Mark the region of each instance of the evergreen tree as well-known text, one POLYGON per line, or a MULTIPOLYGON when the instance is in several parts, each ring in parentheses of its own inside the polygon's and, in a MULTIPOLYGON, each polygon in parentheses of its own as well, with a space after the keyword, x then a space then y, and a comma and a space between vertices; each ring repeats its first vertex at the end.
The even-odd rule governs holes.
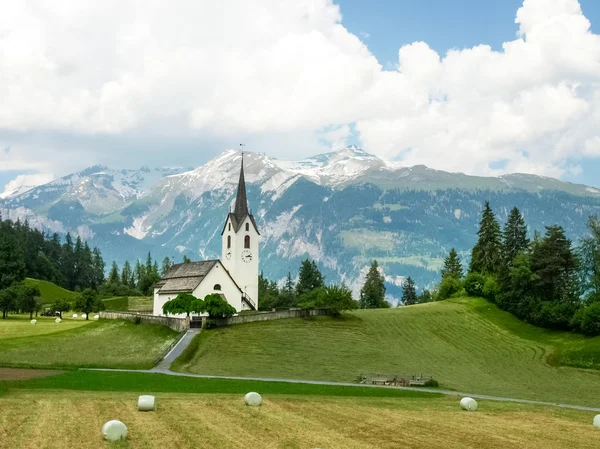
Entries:
POLYGON ((191 263, 191 259, 189 259, 185 254, 183 257, 183 263, 186 264, 191 263))
POLYGON ((127 286, 131 288, 135 287, 134 275, 132 271, 130 263, 126 261, 123 267, 121 274, 121 284, 127 286))
POLYGON ((582 263, 582 277, 584 281, 583 286, 584 290, 590 293, 600 299, 600 219, 596 216, 590 216, 587 224, 589 232, 589 236, 584 238, 579 249, 580 256, 582 263))
POLYGON ((378 264, 375 259, 372 263, 363 286, 360 293, 359 307, 362 309, 377 308, 385 308, 390 306, 385 300, 385 293, 386 289, 383 275, 379 273, 378 264))
POLYGON ((267 279, 261 271, 259 278, 259 286, 258 290, 259 304, 259 310, 270 310, 277 306, 279 302, 280 297, 279 290, 276 283, 267 279))
POLYGON ((0 289, 9 287, 12 283, 21 281, 25 278, 26 272, 25 256, 20 246, 15 232, 10 221, 2 221, 0 224, 0 289))
POLYGON ((75 269, 74 250, 73 242, 70 233, 66 233, 65 242, 62 248, 62 254, 61 261, 62 273, 65 283, 66 288, 70 290, 74 290, 76 285, 75 269))
POLYGON ((104 272, 105 264, 103 260, 99 248, 94 248, 92 252, 92 282, 91 288, 96 289, 101 286, 104 282, 104 272))
POLYGON ((136 262, 135 270, 134 271, 136 287, 139 291, 140 290, 140 286, 145 276, 145 271, 144 264, 143 266, 138 258, 136 262))
POLYGON ((419 296, 417 301, 419 304, 431 302, 433 301, 433 297, 431 291, 425 288, 419 296))
POLYGON ((503 266, 509 268, 511 267, 514 260, 518 254, 525 252, 529 249, 530 242, 527 236, 527 226, 521 213, 517 207, 514 207, 511 211, 502 233, 502 246, 503 266))
POLYGON ((318 268, 314 260, 310 261, 308 258, 302 262, 299 274, 299 279, 296 288, 296 294, 299 296, 309 293, 316 289, 323 287, 324 285, 323 277, 318 268))
POLYGON ((113 285, 115 286, 120 284, 119 269, 117 264, 115 260, 112 263, 111 269, 109 273, 108 280, 107 279, 108 284, 113 285))
POLYGON ((473 249, 469 271, 484 274, 494 274, 498 271, 501 253, 500 228, 498 223, 488 201, 486 201, 482 216, 478 233, 478 241, 473 249))
POLYGON ((415 285, 413 279, 409 276, 403 284, 403 290, 402 301, 404 305, 412 305, 417 303, 417 297, 415 285))
POLYGON ((162 264, 161 273, 161 277, 167 276, 166 275, 171 268, 173 264, 170 258, 169 257, 165 257, 163 260, 162 264))
POLYGON ((444 261, 444 265, 441 271, 441 275, 442 279, 447 277, 451 277, 460 280, 463 276, 463 270, 461 262, 454 248, 452 248, 449 254, 444 261))

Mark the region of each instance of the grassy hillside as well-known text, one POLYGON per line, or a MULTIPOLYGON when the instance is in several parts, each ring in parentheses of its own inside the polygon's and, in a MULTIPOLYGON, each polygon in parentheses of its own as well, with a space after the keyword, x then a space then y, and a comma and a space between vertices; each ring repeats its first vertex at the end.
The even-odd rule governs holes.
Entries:
POLYGON ((39 318, 36 325, 29 324, 28 317, 11 315, 11 319, 0 321, 0 366, 48 368, 100 367, 119 368, 151 368, 155 360, 176 339, 177 333, 164 326, 156 325, 136 325, 132 322, 119 320, 79 321, 68 319, 59 324, 53 322, 54 318, 39 318))
POLYGON ((204 374, 352 381, 362 372, 419 373, 431 374, 443 387, 465 392, 595 406, 599 406, 600 388, 600 372, 566 367, 550 366, 562 355, 572 357, 578 350, 591 354, 600 340, 565 334, 553 334, 521 323, 482 300, 458 300, 394 309, 358 311, 340 319, 325 317, 308 320, 285 320, 253 323, 208 331, 201 333, 195 354, 184 354, 175 366, 179 370, 204 374))
POLYGON ((65 448, 94 449, 99 447, 160 449, 164 448, 195 449, 223 448, 232 449, 259 448, 393 449, 397 448, 418 449, 472 449, 479 448, 580 449, 596 447, 599 441, 598 430, 591 425, 593 414, 571 410, 561 410, 506 403, 481 402, 481 409, 475 413, 461 412, 455 399, 357 398, 266 396, 264 405, 260 409, 244 406, 241 395, 201 395, 190 393, 157 395, 157 410, 149 414, 136 411, 137 393, 19 390, 0 397, 0 421, 6 429, 0 442, 0 448, 65 448), (102 426, 109 418, 118 418, 128 425, 128 436, 126 441, 109 444, 103 441, 100 432, 102 426))
POLYGON ((153 307, 153 297, 113 297, 111 298, 103 299, 105 305, 107 310, 112 311, 148 312, 151 312, 153 307))
POLYGON ((38 287, 40 291, 43 304, 50 304, 60 299, 64 299, 69 301, 73 301, 77 298, 77 293, 65 289, 48 281, 27 278, 24 282, 26 285, 38 287))

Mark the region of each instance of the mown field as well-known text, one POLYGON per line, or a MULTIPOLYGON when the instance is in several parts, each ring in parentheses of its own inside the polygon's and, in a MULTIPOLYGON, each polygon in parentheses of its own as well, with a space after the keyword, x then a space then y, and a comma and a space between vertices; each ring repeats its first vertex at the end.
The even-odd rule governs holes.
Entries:
POLYGON ((27 286, 37 287, 40 291, 43 304, 48 305, 58 300, 74 301, 77 297, 77 293, 70 291, 50 282, 36 279, 27 278, 24 282, 27 286))
POLYGON ((106 367, 117 368, 147 369, 152 367, 157 357, 161 355, 176 338, 177 333, 164 326, 154 325, 136 325, 130 321, 116 320, 87 321, 80 319, 65 318, 62 322, 57 324, 54 317, 38 317, 38 324, 30 324, 28 316, 22 315, 9 315, 8 319, 0 321, 0 366, 43 368, 106 367))
POLYGON ((175 393, 157 393, 157 412, 137 412, 137 393, 31 390, 11 390, 0 398, 0 449, 60 449, 67 448, 90 449, 99 447, 160 449, 167 448, 189 449, 194 448, 283 448, 374 449, 399 448, 429 449, 446 448, 489 448, 570 449, 596 448, 600 443, 600 433, 591 424, 593 413, 506 403, 480 401, 480 411, 473 413, 461 411, 455 398, 371 398, 271 395, 264 395, 264 405, 259 408, 245 407, 242 395, 175 393), (110 419, 121 419, 128 427, 128 440, 111 444, 103 442, 100 432, 102 425, 110 419))
POLYGON ((578 354, 587 354, 579 360, 588 364, 593 358, 600 339, 588 339, 576 335, 543 331, 520 322, 484 301, 468 299, 427 304, 396 309, 358 311, 340 319, 325 317, 307 320, 285 320, 253 323, 203 332, 195 343, 171 368, 201 374, 344 381, 354 381, 357 375, 368 372, 397 373, 423 373, 432 375, 444 388, 471 393, 593 406, 600 407, 600 371, 557 366, 560 360, 574 360, 578 354))
POLYGON ((153 307, 153 297, 115 297, 103 299, 106 309, 110 311, 118 311, 141 312, 151 312, 153 307))

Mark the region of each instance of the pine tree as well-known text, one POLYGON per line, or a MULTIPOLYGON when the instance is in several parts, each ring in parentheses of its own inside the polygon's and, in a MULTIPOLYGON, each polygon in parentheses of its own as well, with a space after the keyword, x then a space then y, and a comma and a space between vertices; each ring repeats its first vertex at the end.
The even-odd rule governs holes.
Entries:
POLYGON ((463 276, 463 270, 461 262, 454 248, 452 248, 449 254, 444 261, 444 265, 441 271, 442 280, 447 277, 451 277, 460 280, 463 276))
POLYGON ((527 236, 527 226, 521 213, 517 207, 514 207, 511 211, 502 233, 502 252, 504 267, 509 268, 512 266, 513 262, 517 255, 528 250, 530 242, 527 236))
POLYGON ((191 263, 191 259, 189 259, 185 254, 183 257, 183 263, 186 264, 191 263))
POLYGON ((92 279, 92 288, 96 289, 101 286, 104 282, 104 274, 105 264, 103 260, 99 249, 95 247, 92 252, 92 257, 93 261, 92 264, 92 270, 93 274, 92 279))
POLYGON ((107 282, 111 285, 120 285, 121 281, 119 275, 119 269, 117 264, 116 261, 113 261, 107 282))
POLYGON ((360 293, 359 307, 362 309, 379 308, 385 308, 390 306, 385 300, 385 293, 386 289, 383 275, 379 273, 378 263, 375 259, 372 263, 360 293))
POLYGON ((494 274, 498 272, 501 252, 501 242, 500 240, 501 234, 499 225, 491 208, 487 200, 482 215, 482 219, 480 222, 480 228, 478 232, 478 241, 472 251, 471 262, 469 272, 475 272, 483 274, 494 274))
POLYGON ((62 248, 61 267, 65 285, 69 290, 74 290, 76 285, 74 251, 73 242, 70 233, 66 233, 65 242, 62 248))
POLYGON ((600 300, 600 219, 596 216, 590 216, 587 224, 589 232, 589 236, 584 238, 579 249, 580 255, 582 262, 582 276, 584 280, 584 289, 592 294, 596 295, 600 300))
MULTIPOLYGON (((20 246, 15 232, 10 221, 2 221, 0 224, 0 289, 9 287, 12 283, 21 281, 25 278, 26 270, 25 256, 20 246)), ((10 302, 7 298, 7 304, 10 302)))
POLYGON ((126 261, 123 267, 121 274, 121 284, 133 288, 135 287, 134 276, 131 267, 130 262, 126 261))
POLYGON ((299 296, 309 293, 316 289, 324 286, 324 282, 323 277, 314 261, 310 261, 308 258, 302 262, 299 274, 299 279, 296 288, 296 294, 299 296))
POLYGON ((165 257, 163 260, 162 264, 161 273, 160 273, 162 277, 166 276, 166 275, 173 265, 171 260, 169 257, 165 257))
POLYGON ((415 285, 413 279, 409 276, 403 284, 403 290, 402 301, 404 305, 412 305, 417 303, 417 297, 415 285))

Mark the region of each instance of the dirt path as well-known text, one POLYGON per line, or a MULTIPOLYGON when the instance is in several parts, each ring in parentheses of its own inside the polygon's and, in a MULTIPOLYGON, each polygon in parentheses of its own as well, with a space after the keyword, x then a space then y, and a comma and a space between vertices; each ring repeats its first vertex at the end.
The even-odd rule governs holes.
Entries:
POLYGON ((27 369, 0 368, 0 381, 27 380, 31 379, 38 378, 46 377, 59 374, 63 372, 58 370, 27 369))

